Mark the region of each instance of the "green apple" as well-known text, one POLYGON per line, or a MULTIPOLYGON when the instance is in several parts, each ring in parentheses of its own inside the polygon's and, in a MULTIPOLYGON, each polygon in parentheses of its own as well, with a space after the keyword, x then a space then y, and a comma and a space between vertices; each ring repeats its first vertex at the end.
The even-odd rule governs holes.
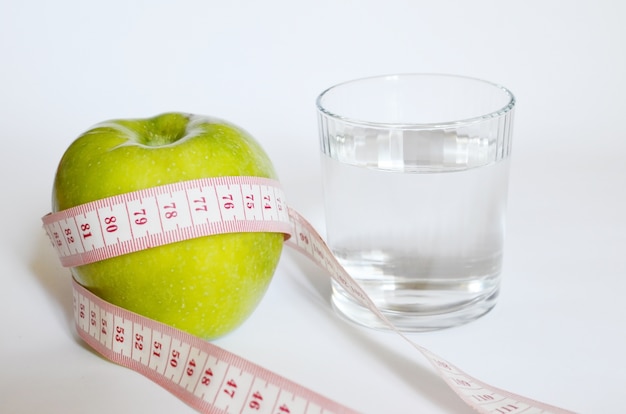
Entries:
MULTIPOLYGON (((216 338, 233 330, 251 314, 263 296, 272 278, 281 254, 284 234, 255 232, 251 233, 232 233, 196 238, 136 252, 72 268, 72 272, 77 281, 98 296, 116 305, 207 339, 216 338)), ((65 152, 57 169, 53 191, 53 212, 103 198, 137 190, 193 179, 222 176, 255 176, 277 179, 273 165, 260 145, 244 130, 220 119, 180 113, 166 113, 152 118, 108 121, 95 126, 76 139, 65 152)))

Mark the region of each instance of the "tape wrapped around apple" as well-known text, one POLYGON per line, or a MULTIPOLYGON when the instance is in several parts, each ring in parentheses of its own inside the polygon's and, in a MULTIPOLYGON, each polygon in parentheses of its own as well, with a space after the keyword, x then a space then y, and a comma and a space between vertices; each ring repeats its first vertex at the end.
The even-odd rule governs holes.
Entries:
MULTIPOLYGON (((196 238, 139 251, 72 268, 72 272, 77 281, 98 296, 116 305, 206 339, 213 339, 232 331, 248 318, 266 292, 281 255, 285 235, 278 233, 252 232, 248 233, 229 233, 196 238)), ((277 179, 273 165, 262 147, 244 130, 224 120, 203 116, 179 113, 166 113, 152 118, 108 121, 95 126, 76 139, 65 152, 59 164, 54 181, 52 208, 55 212, 107 197, 166 184, 201 178, 228 176, 253 176, 277 179)))

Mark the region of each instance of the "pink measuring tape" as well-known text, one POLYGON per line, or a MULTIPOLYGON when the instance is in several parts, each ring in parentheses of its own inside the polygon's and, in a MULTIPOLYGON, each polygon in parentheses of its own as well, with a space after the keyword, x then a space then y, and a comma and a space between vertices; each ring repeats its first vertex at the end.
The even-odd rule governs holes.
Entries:
MULTIPOLYGON (((374 313, 402 338, 421 353, 436 369, 453 391, 477 412, 498 414, 521 413, 572 413, 566 410, 526 398, 488 385, 470 376, 452 364, 413 342, 388 321, 366 294, 337 261, 321 237, 305 219, 286 205, 283 191, 277 181, 258 177, 220 177, 180 182, 124 194, 96 201, 44 216, 44 227, 63 265, 72 267, 190 238, 229 232, 281 232, 288 236, 287 244, 306 255, 374 313)), ((73 280, 74 313, 78 334, 94 349, 112 361, 136 371, 156 382, 201 413, 336 414, 357 412, 268 370, 190 334, 118 307, 99 298, 73 280)))

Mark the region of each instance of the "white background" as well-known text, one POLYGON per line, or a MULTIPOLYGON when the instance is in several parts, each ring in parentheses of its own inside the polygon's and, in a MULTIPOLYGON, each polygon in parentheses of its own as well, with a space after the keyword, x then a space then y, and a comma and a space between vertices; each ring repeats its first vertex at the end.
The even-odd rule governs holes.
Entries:
MULTIPOLYGON (((445 72, 479 77, 508 86, 518 98, 516 118, 503 288, 497 307, 482 319, 462 327, 410 337, 489 384, 583 413, 623 413, 626 372, 626 135, 624 128, 626 105, 626 3, 617 0, 573 1, 560 0, 376 1, 315 0, 307 3, 292 1, 101 1, 0 1, 0 95, 1 172, 0 403, 1 413, 185 413, 193 410, 143 376, 98 357, 76 337, 71 318, 71 295, 68 272, 60 267, 41 228, 40 217, 49 211, 51 185, 57 163, 71 141, 94 123, 111 118, 152 116, 170 109, 219 116, 243 126, 259 140, 274 161, 291 204, 323 231, 320 173, 314 101, 317 94, 334 83, 358 77, 396 72, 445 72)), ((472 413, 442 382, 421 355, 393 334, 374 332, 345 323, 330 310, 328 281, 318 269, 292 251, 285 251, 275 278, 262 304, 245 325, 216 344, 365 413, 472 413)))

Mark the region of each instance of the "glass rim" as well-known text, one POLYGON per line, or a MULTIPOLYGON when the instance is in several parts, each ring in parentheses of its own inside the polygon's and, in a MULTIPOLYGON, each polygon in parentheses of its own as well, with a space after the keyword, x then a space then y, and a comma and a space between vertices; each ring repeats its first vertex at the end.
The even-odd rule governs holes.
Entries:
POLYGON ((514 94, 507 88, 500 84, 485 80, 480 78, 462 75, 444 73, 414 72, 415 73, 408 72, 404 73, 393 73, 381 75, 376 75, 357 78, 337 83, 327 88, 316 97, 316 105, 318 112, 343 122, 358 125, 373 127, 388 128, 443 128, 471 124, 503 116, 513 111, 516 101, 514 94), (359 82, 378 79, 383 80, 395 78, 420 77, 429 77, 444 77, 474 81, 491 86, 499 90, 509 97, 508 103, 500 108, 484 114, 472 117, 439 122, 390 122, 372 121, 341 115, 329 110, 323 106, 322 101, 329 93, 343 86, 359 82))

